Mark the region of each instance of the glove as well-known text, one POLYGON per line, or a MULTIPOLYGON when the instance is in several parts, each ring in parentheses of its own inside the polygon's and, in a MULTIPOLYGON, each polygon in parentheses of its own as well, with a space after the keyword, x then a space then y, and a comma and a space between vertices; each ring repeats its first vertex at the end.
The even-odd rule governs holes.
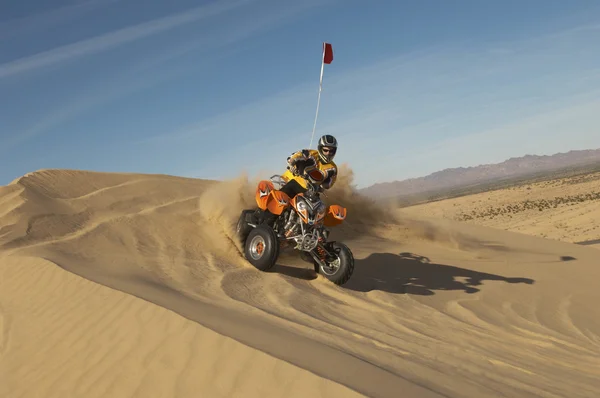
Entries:
POLYGON ((297 160, 290 157, 287 158, 287 162, 288 164, 287 169, 291 171, 293 175, 297 175, 297 171, 296 164, 297 160))
POLYGON ((298 166, 298 162, 302 168, 302 170, 305 166, 308 159, 304 157, 300 158, 291 160, 288 160, 288 166, 287 168, 291 171, 293 175, 298 176, 300 176, 300 169, 298 166))
POLYGON ((301 156, 293 159, 290 155, 287 160, 288 164, 288 169, 296 176, 302 176, 305 167, 310 166, 315 166, 316 164, 314 159, 309 155, 308 151, 302 151, 301 156))

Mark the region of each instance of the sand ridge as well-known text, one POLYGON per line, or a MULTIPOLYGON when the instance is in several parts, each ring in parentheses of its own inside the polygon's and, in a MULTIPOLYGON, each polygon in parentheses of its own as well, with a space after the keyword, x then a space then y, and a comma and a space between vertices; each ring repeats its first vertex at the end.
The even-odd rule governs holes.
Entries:
POLYGON ((596 397, 600 389, 600 315, 598 307, 596 250, 488 228, 420 217, 377 207, 351 191, 351 169, 329 198, 349 206, 349 225, 333 233, 351 246, 357 260, 355 276, 343 288, 311 275, 305 262, 286 254, 273 272, 260 273, 243 260, 232 232, 240 210, 253 202, 254 182, 244 177, 224 183, 159 175, 50 170, 33 173, 0 188, 0 248, 2 280, 0 299, 4 331, 2 366, 13 396, 33 396, 42 391, 49 396, 107 396, 206 396, 346 396, 491 397, 495 396, 596 397), (36 341, 29 350, 23 348, 27 341, 36 341), (254 369, 263 366, 271 370, 261 373, 254 369))

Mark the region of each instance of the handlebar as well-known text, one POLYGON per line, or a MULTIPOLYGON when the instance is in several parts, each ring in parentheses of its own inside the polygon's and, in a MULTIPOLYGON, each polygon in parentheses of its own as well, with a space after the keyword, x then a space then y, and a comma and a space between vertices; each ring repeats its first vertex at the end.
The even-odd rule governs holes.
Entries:
POLYGON ((309 187, 308 191, 318 196, 322 194, 327 197, 327 195, 324 190, 322 186, 314 183, 312 181, 307 173, 303 173, 301 176, 305 179, 308 187, 309 187))
POLYGON ((306 167, 315 167, 314 162, 311 158, 306 160, 298 160, 295 165, 296 173, 289 165, 288 168, 295 176, 299 176, 305 179, 308 187, 308 192, 312 191, 315 195, 324 194, 326 197, 327 195, 321 186, 313 183, 310 177, 306 171, 306 167))

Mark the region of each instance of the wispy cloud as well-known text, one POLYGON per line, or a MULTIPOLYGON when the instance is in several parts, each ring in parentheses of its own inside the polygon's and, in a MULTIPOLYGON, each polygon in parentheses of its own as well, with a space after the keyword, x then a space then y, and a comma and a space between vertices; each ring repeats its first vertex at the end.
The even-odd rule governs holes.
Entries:
MULTIPOLYGON (((308 134, 310 140, 317 97, 319 71, 316 67, 314 80, 287 88, 269 97, 261 98, 246 104, 164 133, 145 139, 139 143, 154 143, 160 145, 168 142, 185 144, 195 140, 201 140, 205 135, 215 131, 225 131, 229 133, 255 127, 253 123, 260 125, 261 135, 246 138, 249 142, 272 141, 270 137, 284 131, 292 137, 300 133, 308 134), (304 120, 305 123, 297 124, 298 120, 304 120)), ((393 57, 387 60, 355 69, 340 75, 326 68, 322 95, 321 110, 317 130, 323 129, 323 121, 334 119, 336 123, 346 123, 341 119, 333 117, 329 112, 332 108, 335 113, 343 109, 335 105, 338 98, 342 99, 344 107, 343 112, 351 111, 354 118, 363 120, 367 117, 374 117, 381 105, 379 102, 373 103, 368 97, 364 97, 364 92, 391 89, 396 90, 398 86, 392 85, 385 78, 375 79, 377 75, 391 77, 396 73, 400 74, 404 66, 413 66, 417 63, 423 67, 429 63, 434 62, 443 50, 436 47, 432 47, 393 57)), ((390 95, 382 97, 390 100, 390 95)), ((333 126, 326 126, 327 130, 333 126)))
MULTIPOLYGON (((310 8, 325 4, 322 0, 308 0, 293 5, 281 8, 272 8, 270 13, 261 13, 257 18, 246 18, 235 26, 221 25, 223 32, 210 32, 198 38, 192 38, 181 44, 168 47, 165 51, 155 54, 150 54, 140 59, 136 63, 121 74, 98 82, 93 89, 84 91, 79 95, 66 102, 61 103, 55 108, 38 119, 34 119, 32 124, 11 137, 3 143, 2 148, 6 151, 26 141, 43 134, 73 118, 102 104, 165 82, 189 72, 191 65, 180 65, 164 68, 165 64, 192 51, 196 53, 212 51, 211 56, 203 62, 200 68, 210 67, 221 60, 230 56, 237 50, 223 51, 214 51, 241 41, 261 32, 268 31, 310 8)), ((199 73, 198 66, 193 66, 195 73, 199 73)), ((196 132, 192 125, 190 128, 196 132)))
POLYGON ((2 144, 0 148, 0 153, 6 153, 18 145, 40 135, 49 130, 71 119, 76 115, 80 114, 115 99, 150 87, 165 82, 178 76, 182 73, 182 68, 176 68, 160 75, 155 75, 150 78, 146 75, 140 76, 130 76, 126 85, 120 85, 113 81, 106 81, 104 89, 100 92, 98 91, 86 92, 72 100, 64 103, 58 108, 40 118, 24 130, 7 138, 2 144))
POLYGON ((88 0, 90 1, 80 2, 70 5, 35 14, 13 19, 0 23, 0 39, 47 29, 74 19, 98 9, 98 8, 122 1, 123 0, 88 0))
POLYGON ((74 58, 103 51, 180 26, 206 18, 218 15, 253 2, 255 0, 238 0, 236 1, 218 1, 183 12, 139 24, 60 47, 0 65, 0 78, 5 78, 9 76, 37 69, 62 62, 65 62, 74 58))
MULTIPOLYGON (((478 48, 430 48, 336 76, 334 72, 326 73, 317 134, 332 133, 340 139, 341 149, 338 156, 340 162, 348 161, 355 170, 358 184, 419 176, 442 168, 473 165, 522 155, 524 151, 543 153, 573 148, 600 146, 598 99, 600 95, 600 55, 595 49, 600 38, 600 31, 589 26, 514 42, 494 43, 510 51, 491 51, 483 45, 478 48)), ((249 171, 279 168, 289 151, 308 145, 310 128, 300 138, 296 133, 312 124, 316 102, 316 84, 306 84, 208 120, 210 128, 200 127, 185 131, 172 142, 173 148, 183 146, 185 142, 209 133, 213 136, 236 136, 236 142, 243 150, 234 147, 218 156, 233 159, 229 171, 219 170, 232 176, 247 165, 247 154, 261 152, 261 157, 254 157, 249 171)), ((161 138, 162 145, 167 145, 169 134, 161 138)), ((206 176, 210 169, 195 168, 206 176)))
MULTIPOLYGON (((135 93, 169 81, 179 77, 189 72, 190 65, 179 65, 159 71, 148 69, 149 65, 142 60, 133 67, 129 72, 119 76, 105 79, 99 82, 91 88, 82 92, 68 101, 62 102, 55 108, 38 118, 32 118, 33 122, 28 127, 9 137, 3 142, 0 148, 0 153, 11 150, 16 146, 41 135, 80 115, 106 103, 117 100, 121 97, 135 93)), ((231 52, 223 52, 214 56, 210 60, 195 68, 196 72, 208 67, 231 54, 231 52)))
POLYGON ((185 41, 184 43, 171 46, 165 51, 152 57, 144 62, 139 64, 140 68, 147 69, 166 62, 192 52, 205 52, 209 50, 216 50, 226 46, 229 46, 258 34, 271 30, 283 24, 290 19, 300 14, 313 8, 335 2, 340 0, 306 0, 287 5, 283 7, 272 6, 268 8, 268 12, 259 13, 256 17, 248 17, 236 22, 235 24, 222 24, 219 30, 209 32, 200 37, 185 41))

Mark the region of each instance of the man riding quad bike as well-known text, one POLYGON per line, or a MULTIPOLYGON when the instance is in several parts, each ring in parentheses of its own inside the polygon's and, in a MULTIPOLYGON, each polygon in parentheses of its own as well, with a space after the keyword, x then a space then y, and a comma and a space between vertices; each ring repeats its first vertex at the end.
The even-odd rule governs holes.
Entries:
MULTIPOLYGON (((323 135, 318 142, 317 150, 304 149, 296 152, 287 158, 288 166, 282 177, 286 183, 278 190, 285 193, 291 200, 299 193, 307 192, 307 179, 302 176, 307 167, 311 168, 315 168, 323 174, 322 180, 317 183, 320 193, 325 189, 329 189, 334 185, 337 178, 337 165, 333 162, 337 149, 337 140, 331 135, 323 135)), ((263 210, 262 220, 271 226, 277 216, 273 214, 267 208, 263 210)))
POLYGON ((276 264, 280 249, 295 244, 294 249, 299 250, 304 261, 313 263, 315 272, 320 272, 331 281, 341 285, 349 280, 354 268, 354 259, 349 247, 339 242, 328 242, 329 232, 328 227, 339 225, 346 218, 346 209, 338 205, 325 205, 320 198, 320 194, 334 185, 337 177, 337 166, 333 161, 337 148, 337 141, 332 135, 324 135, 319 140, 317 150, 305 149, 292 154, 288 159, 287 171, 281 176, 274 176, 269 180, 259 181, 255 198, 259 209, 249 209, 242 211, 237 227, 237 233, 244 248, 244 254, 247 260, 260 270, 266 271, 276 264))

